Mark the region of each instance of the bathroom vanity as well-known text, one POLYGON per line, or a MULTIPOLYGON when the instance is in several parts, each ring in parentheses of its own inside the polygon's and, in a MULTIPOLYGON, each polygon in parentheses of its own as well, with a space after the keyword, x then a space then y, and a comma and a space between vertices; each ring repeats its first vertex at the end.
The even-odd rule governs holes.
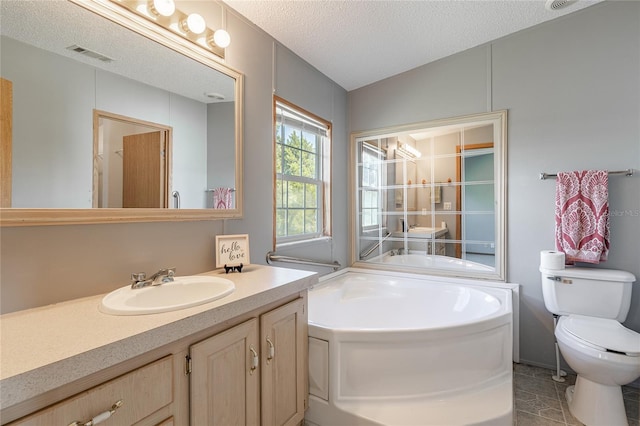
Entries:
POLYGON ((15 425, 69 424, 79 425, 113 417, 104 424, 169 425, 240 424, 296 425, 302 421, 307 403, 307 289, 318 281, 317 273, 258 265, 248 265, 242 272, 225 275, 223 270, 204 274, 222 276, 235 282, 236 290, 224 298, 202 305, 177 311, 149 315, 117 316, 101 313, 98 309, 102 295, 8 314, 0 317, 2 339, 0 379, 1 423, 15 425))
POLYGON ((448 237, 445 237, 450 230, 446 227, 431 227, 415 226, 409 228, 407 232, 393 232, 392 234, 394 238, 407 238, 407 248, 410 250, 420 251, 424 252, 428 255, 436 254, 437 255, 446 255, 446 245, 442 240, 448 237), (428 240, 437 240, 432 243, 428 240))

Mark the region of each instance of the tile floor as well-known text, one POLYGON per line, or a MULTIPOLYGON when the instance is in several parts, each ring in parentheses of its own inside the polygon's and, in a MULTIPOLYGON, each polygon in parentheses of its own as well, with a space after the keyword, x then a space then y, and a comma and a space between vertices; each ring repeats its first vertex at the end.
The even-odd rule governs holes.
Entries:
MULTIPOLYGON (((568 425, 583 425, 574 418, 569 411, 564 395, 566 388, 575 383, 575 375, 567 375, 565 383, 558 383, 552 380, 553 370, 521 364, 514 364, 514 393, 515 405, 514 426, 545 426, 568 425)), ((640 390, 626 385, 623 389, 623 395, 629 426, 640 426, 640 390)))

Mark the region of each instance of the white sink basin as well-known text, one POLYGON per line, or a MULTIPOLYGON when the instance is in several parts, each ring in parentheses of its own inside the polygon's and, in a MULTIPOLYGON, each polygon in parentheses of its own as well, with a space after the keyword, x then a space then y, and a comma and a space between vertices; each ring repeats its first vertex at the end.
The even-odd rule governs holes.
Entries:
POLYGON ((103 298, 99 307, 101 312, 114 315, 140 315, 173 311, 195 306, 213 301, 229 295, 236 289, 233 282, 224 278, 208 276, 184 276, 174 278, 174 281, 155 286, 150 286, 139 289, 131 289, 130 285, 116 290, 108 294, 103 298))
POLYGON ((412 233, 432 233, 437 230, 435 229, 437 228, 429 227, 412 227, 414 228, 409 228, 409 232, 412 233))

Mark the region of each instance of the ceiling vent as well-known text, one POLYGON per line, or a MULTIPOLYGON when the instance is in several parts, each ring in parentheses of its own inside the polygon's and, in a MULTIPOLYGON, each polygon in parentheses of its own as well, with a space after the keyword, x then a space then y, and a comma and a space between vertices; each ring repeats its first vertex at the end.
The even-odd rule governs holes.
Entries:
POLYGON ((91 50, 77 45, 73 45, 66 48, 67 49, 86 56, 108 63, 109 63, 115 60, 106 56, 91 50))
POLYGON ((554 11, 562 9, 567 7, 576 2, 578 0, 547 0, 545 6, 546 10, 554 11))
POLYGON ((208 98, 213 99, 211 100, 221 101, 225 99, 225 96, 222 94, 215 92, 205 92, 204 95, 208 98))

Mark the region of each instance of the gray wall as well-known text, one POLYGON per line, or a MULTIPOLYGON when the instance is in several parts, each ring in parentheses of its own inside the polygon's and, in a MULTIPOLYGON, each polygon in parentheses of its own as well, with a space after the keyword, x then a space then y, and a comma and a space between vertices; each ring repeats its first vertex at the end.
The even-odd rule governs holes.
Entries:
MULTIPOLYGON (((354 91, 349 94, 351 131, 356 131, 492 110, 508 109, 508 281, 521 284, 520 351, 522 361, 547 366, 554 366, 553 321, 543 304, 538 267, 540 250, 554 248, 554 207, 555 185, 553 180, 539 181, 538 173, 591 168, 617 170, 629 168, 640 169, 640 2, 606 2, 558 19, 354 91)), ((640 171, 633 177, 610 177, 611 245, 609 260, 599 266, 630 271, 640 280, 640 171)), ((635 283, 630 313, 624 325, 640 332, 640 284, 635 283)))
MULTIPOLYGON (((226 125, 224 123, 234 123, 235 104, 232 102, 222 102, 218 103, 209 104, 207 110, 207 123, 209 123, 207 131, 207 189, 213 189, 219 187, 235 188, 235 163, 229 159, 235 158, 234 127, 226 125)), ((213 206, 213 193, 209 192, 206 195, 205 205, 209 207, 213 206)), ((232 199, 235 207, 235 194, 232 199)))
POLYGON ((13 82, 13 174, 12 203, 14 207, 30 208, 46 205, 53 208, 83 208, 92 206, 92 169, 93 147, 91 142, 93 131, 92 111, 96 104, 96 71, 90 66, 80 66, 74 61, 33 48, 2 36, 0 59, 2 66, 2 77, 13 82), (38 117, 40 125, 34 125, 34 117, 38 117), (52 139, 66 142, 52 144, 52 139), (69 102, 69 94, 73 94, 73 102, 69 102), (19 139, 26 143, 16 144, 19 139), (50 183, 61 182, 58 186, 50 183))
MULTIPOLYGON (((334 235, 332 240, 304 247, 299 253, 346 264, 347 231, 346 192, 347 168, 346 91, 278 44, 264 32, 229 10, 226 27, 232 37, 232 43, 227 50, 227 64, 245 74, 244 101, 244 219, 237 220, 167 223, 84 225, 0 228, 0 272, 1 312, 7 312, 107 292, 127 284, 132 272, 157 270, 162 267, 175 266, 180 276, 214 270, 213 246, 216 234, 249 233, 252 263, 265 264, 265 254, 272 249, 273 198, 272 97, 274 93, 332 122, 333 132, 334 179, 332 216, 334 235)), ((331 272, 330 268, 320 268, 321 273, 331 272)))

